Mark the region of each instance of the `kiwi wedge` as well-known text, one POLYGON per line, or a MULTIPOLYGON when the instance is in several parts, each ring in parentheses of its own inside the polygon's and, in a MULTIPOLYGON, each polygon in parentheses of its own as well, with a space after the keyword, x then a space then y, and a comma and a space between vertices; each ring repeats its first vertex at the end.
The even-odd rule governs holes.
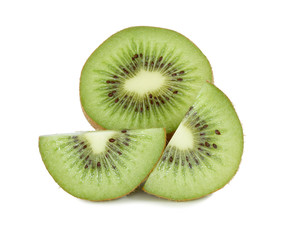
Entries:
POLYGON ((39 148, 44 163, 47 169, 56 182, 67 192, 76 197, 93 201, 97 201, 113 199, 121 197, 133 191, 149 174, 159 159, 161 155, 165 145, 166 134, 164 129, 160 128, 155 129, 133 130, 83 132, 68 134, 64 134, 41 136, 39 140, 39 148))
POLYGON ((100 45, 87 60, 82 70, 80 82, 80 98, 83 111, 86 117, 93 127, 97 129, 113 129, 117 130, 126 129, 166 128, 167 133, 174 132, 180 123, 186 112, 193 103, 204 82, 213 82, 212 69, 207 59, 197 46, 184 36, 172 30, 152 27, 132 27, 123 30, 113 35, 100 45))
POLYGON ((237 115, 229 99, 217 87, 207 82, 202 88, 194 104, 186 114, 167 146, 160 160, 144 185, 143 190, 151 194, 164 198, 173 200, 182 201, 200 198, 221 188, 230 181, 237 171, 240 163, 243 150, 243 133, 241 124, 237 115))

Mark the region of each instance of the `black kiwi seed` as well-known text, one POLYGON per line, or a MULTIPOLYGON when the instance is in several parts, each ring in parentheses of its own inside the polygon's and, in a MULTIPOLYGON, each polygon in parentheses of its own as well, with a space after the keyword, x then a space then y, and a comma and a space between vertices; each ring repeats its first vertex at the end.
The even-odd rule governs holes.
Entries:
POLYGON ((203 151, 202 148, 198 148, 199 151, 203 151))
POLYGON ((221 134, 219 130, 215 130, 215 132, 217 135, 221 135, 221 134))
POLYGON ((210 153, 206 152, 206 155, 210 156, 210 153))
POLYGON ((126 142, 123 142, 124 145, 128 146, 130 145, 126 142))
POLYGON ((119 98, 116 98, 114 102, 117 103, 119 100, 119 98))
POLYGON ((182 78, 178 78, 177 81, 182 81, 183 79, 182 78))
POLYGON ((184 71, 180 71, 179 73, 180 75, 184 74, 184 71))
POLYGON ((173 162, 173 158, 172 155, 169 159, 170 162, 173 162))
POLYGON ((114 96, 113 95, 113 93, 111 92, 107 95, 110 97, 114 96))
POLYGON ((128 74, 130 73, 126 70, 128 69, 123 68, 122 71, 123 69, 124 73, 128 74))
POLYGON ((106 83, 110 83, 112 82, 108 80, 107 82, 106 80, 106 83))
POLYGON ((204 136, 206 134, 204 133, 200 133, 200 136, 204 136))
POLYGON ((120 132, 125 133, 127 132, 127 130, 123 130, 120 132))
POLYGON ((208 147, 210 147, 210 144, 207 142, 205 142, 205 146, 208 147))
POLYGON ((75 149, 80 145, 76 144, 78 145, 74 145, 73 148, 75 149))
POLYGON ((110 142, 115 142, 115 139, 114 138, 110 138, 109 141, 110 142))
POLYGON ((207 123, 206 125, 203 126, 203 129, 208 127, 207 123))
POLYGON ((122 155, 122 153, 120 151, 116 152, 120 155, 122 155))
POLYGON ((149 97, 150 98, 154 97, 153 96, 150 92, 149 97))
POLYGON ((89 156, 90 155, 86 156, 85 160, 87 161, 89 157, 89 156))
POLYGON ((200 123, 199 123, 195 125, 196 128, 200 126, 200 123))
POLYGON ((163 58, 161 55, 160 58, 159 57, 158 61, 161 62, 163 58))
POLYGON ((85 168, 85 169, 89 167, 88 166, 86 163, 85 168))
POLYGON ((189 162, 189 167, 192 168, 191 162, 190 164, 189 162))
POLYGON ((99 162, 97 162, 97 167, 100 167, 101 165, 101 163, 99 162))
POLYGON ((216 143, 215 145, 214 143, 213 146, 216 150, 217 146, 216 143))
POLYGON ((171 76, 176 76, 177 74, 178 73, 175 73, 171 74, 171 76))
POLYGON ((178 92, 177 90, 172 93, 176 94, 178 93, 178 92))
POLYGON ((199 165, 199 161, 196 159, 193 160, 195 161, 197 165, 199 165))

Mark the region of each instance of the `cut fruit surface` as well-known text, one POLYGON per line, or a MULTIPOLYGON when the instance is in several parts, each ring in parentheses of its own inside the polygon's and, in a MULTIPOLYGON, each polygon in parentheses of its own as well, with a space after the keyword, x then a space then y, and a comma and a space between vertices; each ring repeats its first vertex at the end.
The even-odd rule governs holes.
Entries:
POLYGON ((113 199, 121 197, 133 191, 149 174, 157 162, 162 152, 165 145, 166 134, 164 129, 160 128, 152 129, 112 131, 80 132, 82 133, 50 135, 40 137, 39 144, 40 152, 44 163, 47 169, 56 182, 67 192, 76 197, 89 200, 97 201, 113 199))
POLYGON ((168 133, 173 132, 178 126, 189 106, 193 104, 195 98, 205 81, 213 82, 212 72, 209 62, 200 50, 188 39, 179 33, 165 29, 150 27, 133 27, 121 31, 113 35, 97 48, 89 58, 83 68, 80 83, 80 97, 83 110, 89 121, 95 128, 114 129, 135 129, 165 127, 168 133))
POLYGON ((146 182, 143 189, 149 193, 164 198, 181 201, 200 198, 221 188, 228 183, 235 174, 238 169, 240 163, 243 150, 243 134, 241 125, 238 117, 230 101, 220 90, 210 83, 206 83, 201 90, 196 101, 186 114, 185 117, 169 142, 160 160, 146 182))

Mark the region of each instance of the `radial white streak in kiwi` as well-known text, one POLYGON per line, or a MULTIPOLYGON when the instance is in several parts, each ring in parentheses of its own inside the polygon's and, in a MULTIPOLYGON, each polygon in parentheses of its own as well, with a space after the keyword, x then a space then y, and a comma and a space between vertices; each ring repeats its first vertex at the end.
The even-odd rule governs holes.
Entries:
POLYGON ((183 125, 185 124, 181 123, 173 136, 169 143, 170 146, 173 146, 181 150, 183 150, 192 149, 194 146, 194 139, 193 134, 190 129, 183 125))
POLYGON ((124 87, 127 91, 135 93, 141 96, 159 89, 163 86, 166 80, 166 77, 164 76, 159 72, 153 72, 142 70, 140 70, 135 76, 129 79, 125 82, 124 87))
POLYGON ((89 132, 83 135, 86 138, 90 145, 94 153, 97 154, 105 151, 105 149, 107 142, 115 133, 114 131, 103 131, 99 132, 89 132))

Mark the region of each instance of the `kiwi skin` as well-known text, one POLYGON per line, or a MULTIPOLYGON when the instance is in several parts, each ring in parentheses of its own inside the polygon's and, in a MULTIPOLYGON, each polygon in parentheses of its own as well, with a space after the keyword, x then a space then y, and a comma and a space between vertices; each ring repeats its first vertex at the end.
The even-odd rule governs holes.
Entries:
POLYGON ((90 124, 95 130, 106 130, 106 129, 99 125, 92 119, 88 116, 83 107, 81 103, 81 108, 83 112, 83 113, 87 120, 90 124))
MULTIPOLYGON (((72 194, 62 187, 61 188, 70 195, 82 200, 94 202, 102 202, 112 200, 118 199, 123 197, 131 193, 142 183, 146 180, 152 171, 153 171, 157 164, 160 159, 161 158, 165 148, 166 144, 166 130, 167 129, 163 128, 165 135, 165 141, 164 146, 159 158, 158 159, 156 163, 146 177, 136 186, 130 191, 127 193, 118 197, 109 199, 101 200, 92 200, 84 199, 77 197, 73 195, 72 194)), ((54 177, 53 177, 48 169, 45 164, 44 165, 54 181, 59 185, 58 182, 55 181, 54 177)), ((40 143, 40 137, 39 139, 39 145, 40 143)), ((41 150, 40 153, 42 156, 41 150)), ((40 147, 39 148, 40 150, 40 147)))
MULTIPOLYGON (((234 173, 230 180, 225 184, 219 188, 204 195, 200 197, 191 198, 189 199, 177 200, 171 199, 150 193, 145 190, 143 186, 142 189, 142 190, 148 194, 155 196, 162 199, 166 199, 171 201, 180 202, 184 202, 194 200, 200 199, 205 197, 215 192, 216 192, 226 186, 234 177, 238 171, 242 160, 242 156, 239 162, 239 166, 235 172, 234 173)), ((234 106, 232 102, 230 100, 226 94, 224 94, 224 95, 231 104, 234 109, 234 106)), ((242 140, 242 154, 244 150, 244 137, 242 140)), ((209 84, 210 84, 214 85, 208 81, 206 82, 209 84)), ((240 121, 241 127, 242 125, 242 123, 240 121)), ((243 131, 243 127, 242 126, 242 131, 243 131)), ((244 133, 243 136, 245 136, 244 133)), ((170 140, 171 139, 167 140, 170 141, 170 140)))
MULTIPOLYGON (((107 129, 98 124, 90 117, 88 115, 85 111, 82 105, 82 103, 80 89, 81 88, 79 87, 79 93, 80 98, 81 108, 85 117, 91 126, 96 130, 105 130, 107 129)), ((198 48, 198 46, 186 36, 178 32, 167 28, 163 28, 151 26, 133 26, 121 30, 115 33, 108 38, 110 38, 120 32, 130 28, 139 27, 150 27, 164 29, 168 30, 173 31, 181 35, 187 39, 195 46, 198 48)), ((205 80, 209 83, 214 84, 214 75, 212 69, 212 67, 210 61, 208 61, 209 66, 210 66, 212 80, 205 80)), ((81 71, 81 76, 84 68, 87 63, 89 58, 95 53, 98 48, 98 46, 90 55, 85 62, 85 63, 81 71)), ((176 128, 173 132, 167 133, 166 140, 167 138, 167 142, 169 142, 173 135, 176 130, 176 128)), ((102 44, 107 41, 106 40, 101 43, 102 46, 102 44)), ((80 78, 80 81, 81 83, 81 77, 80 78)), ((79 86, 81 85, 80 84, 79 82, 79 86)), ((164 127, 166 126, 161 126, 164 127)))

